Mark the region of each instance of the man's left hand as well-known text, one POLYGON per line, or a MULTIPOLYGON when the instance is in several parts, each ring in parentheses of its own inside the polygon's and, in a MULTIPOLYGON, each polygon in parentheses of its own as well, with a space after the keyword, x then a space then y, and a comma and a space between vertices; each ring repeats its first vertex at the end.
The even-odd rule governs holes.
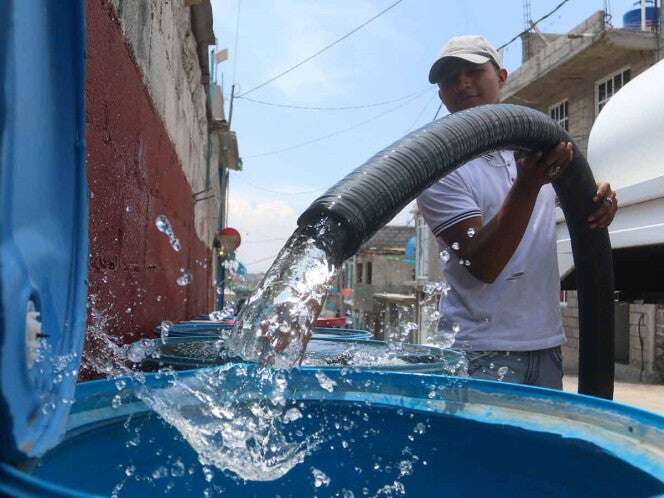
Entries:
POLYGON ((605 182, 601 182, 597 184, 597 191, 593 199, 594 203, 599 205, 595 212, 590 215, 588 219, 591 228, 605 228, 609 226, 613 220, 618 208, 618 201, 615 193, 611 188, 610 184, 605 182))

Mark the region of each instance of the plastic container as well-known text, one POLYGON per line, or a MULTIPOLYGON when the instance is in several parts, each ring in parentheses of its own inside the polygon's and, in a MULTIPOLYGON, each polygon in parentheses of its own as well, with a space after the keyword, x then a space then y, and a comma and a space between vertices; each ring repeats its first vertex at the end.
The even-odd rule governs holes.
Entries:
POLYGON ((346 324, 346 317, 327 317, 323 318, 318 318, 315 323, 315 327, 332 328, 343 328, 346 324))
MULTIPOLYGON (((168 331, 168 338, 181 337, 205 337, 218 335, 224 331, 232 329, 235 320, 226 320, 221 322, 205 321, 190 321, 173 324, 168 331)), ((372 335, 369 331, 364 330, 335 328, 315 327, 313 333, 314 337, 344 338, 351 339, 370 339, 372 335)), ((158 326, 155 330, 156 333, 162 334, 161 330, 158 326)))
MULTIPOLYGON (((234 320, 215 321, 205 320, 193 320, 191 321, 175 323, 168 330, 168 337, 185 337, 200 336, 204 337, 208 336, 217 335, 223 331, 232 329, 235 322, 234 320)), ((162 334, 161 328, 157 327, 154 331, 158 334, 162 334)))
MULTIPOLYGON (((623 16, 623 25, 624 29, 638 31, 642 30, 642 15, 641 8, 637 8, 626 12, 623 16)), ((646 29, 650 31, 654 31, 659 21, 659 9, 653 6, 648 6, 645 13, 646 21, 646 29)))
POLYGON ((73 397, 86 321, 87 267, 94 262, 88 258, 88 194, 85 167, 84 51, 85 43, 83 1, 75 0, 56 5, 46 0, 17 1, 1 3, 0 26, 0 232, 0 438, 0 460, 13 460, 38 456, 60 440, 70 407, 59 401, 73 397))
POLYGON ((357 340, 368 340, 372 338, 372 333, 365 330, 353 329, 337 328, 315 327, 313 333, 313 338, 323 338, 357 340))
MULTIPOLYGON (((463 355, 457 351, 419 345, 405 344, 400 351, 391 352, 386 342, 360 339, 356 340, 314 337, 309 342, 302 365, 304 367, 329 367, 370 369, 388 371, 398 371, 455 375, 463 371, 465 364, 463 355)), ((183 370, 223 365, 240 359, 227 356, 223 340, 216 337, 182 337, 167 339, 165 343, 160 340, 153 340, 155 355, 144 364, 149 369, 171 367, 177 370, 183 370)))
MULTIPOLYGON (((193 450, 176 430, 159 419, 127 388, 122 393, 123 405, 112 409, 112 399, 119 393, 111 380, 80 384, 64 442, 43 457, 29 474, 0 463, 0 493, 12 496, 109 496, 120 483, 119 497, 172 496, 203 496, 206 488, 211 495, 241 497, 369 496, 456 497, 652 497, 664 494, 664 419, 651 413, 599 399, 510 384, 436 376, 387 372, 344 372, 336 368, 322 371, 336 385, 330 390, 320 384, 315 371, 292 370, 285 393, 289 407, 295 402, 304 417, 288 426, 307 435, 320 430, 328 439, 280 479, 268 482, 243 481, 227 471, 208 472, 208 482, 193 450)), ((248 386, 242 397, 248 401, 270 395, 258 385, 248 386)), ((154 389, 171 389, 168 379, 147 376, 146 385, 154 389)), ((180 373, 184 384, 195 379, 194 372, 180 373)))

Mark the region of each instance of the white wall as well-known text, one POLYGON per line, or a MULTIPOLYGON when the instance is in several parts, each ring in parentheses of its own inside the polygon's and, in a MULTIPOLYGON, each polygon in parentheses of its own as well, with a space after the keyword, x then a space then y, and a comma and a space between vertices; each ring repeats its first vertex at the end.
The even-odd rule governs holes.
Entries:
MULTIPOLYGON (((186 7, 183 0, 112 0, 125 38, 143 75, 144 81, 154 106, 162 120, 193 192, 205 191, 208 160, 208 138, 207 97, 198 58, 196 40, 191 29, 190 7, 186 7)), ((211 148, 210 171, 210 191, 202 197, 215 194, 215 198, 197 202, 195 206, 195 225, 198 237, 210 247, 216 229, 220 198, 218 175, 218 152, 211 148)))

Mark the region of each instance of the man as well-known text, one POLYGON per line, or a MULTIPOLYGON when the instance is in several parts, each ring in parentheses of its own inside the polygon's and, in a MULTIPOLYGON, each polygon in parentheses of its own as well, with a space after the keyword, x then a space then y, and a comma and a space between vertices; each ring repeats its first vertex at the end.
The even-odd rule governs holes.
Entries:
MULTIPOLYGON (((484 155, 467 163, 423 192, 418 199, 419 209, 435 235, 442 250, 443 271, 450 288, 441 298, 440 308, 439 335, 455 336, 454 347, 468 351, 468 374, 475 377, 562 389, 562 362, 560 346, 564 339, 559 307, 560 284, 557 263, 555 229, 555 195, 551 182, 561 175, 572 160, 572 145, 562 143, 545 154, 537 153, 515 160, 514 153, 506 150, 484 155)), ((463 36, 450 39, 431 68, 428 81, 438 85, 440 98, 451 114, 480 105, 499 103, 499 91, 506 83, 507 71, 501 67, 498 52, 482 36, 463 36)), ((600 183, 594 200, 599 206, 588 220, 592 228, 609 226, 617 210, 616 195, 607 183, 600 183)))

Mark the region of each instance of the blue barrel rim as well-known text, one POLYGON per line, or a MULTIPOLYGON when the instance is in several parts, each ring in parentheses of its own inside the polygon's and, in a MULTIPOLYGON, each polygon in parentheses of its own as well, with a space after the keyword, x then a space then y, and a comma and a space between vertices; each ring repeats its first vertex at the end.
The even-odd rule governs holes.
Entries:
MULTIPOLYGON (((176 337, 191 337, 212 335, 221 331, 230 330, 234 325, 230 323, 199 320, 191 320, 173 324, 168 329, 167 334, 164 334, 161 326, 155 327, 155 333, 161 336, 176 337)), ((342 338, 346 337, 350 339, 371 339, 372 332, 362 329, 357 329, 322 327, 314 327, 313 332, 313 337, 317 337, 326 336, 342 338)))
MULTIPOLYGON (((635 407, 593 397, 535 387, 475 379, 411 373, 376 371, 348 372, 343 374, 337 369, 294 369, 286 372, 289 386, 286 392, 287 399, 352 402, 360 400, 368 406, 400 408, 417 412, 442 414, 485 423, 580 438, 595 444, 625 462, 636 466, 664 483, 664 464, 660 458, 664 441, 664 417, 635 407), (334 391, 329 392, 320 386, 315 376, 314 371, 322 372, 338 384, 334 391), (437 388, 435 397, 431 398, 428 394, 432 388, 437 388), (514 418, 514 412, 525 416, 514 418), (537 422, 536 417, 544 417, 543 421, 537 422)), ((80 437, 90 425, 103 421, 123 420, 128 416, 151 411, 144 403, 136 398, 130 399, 119 410, 110 408, 110 399, 118 393, 112 380, 98 380, 80 383, 67 434, 80 437)), ((38 487, 45 485, 71 494, 54 494, 54 496, 94 496, 39 479, 0 462, 0 476, 11 475, 16 485, 38 487)), ((144 382, 156 389, 168 386, 170 379, 148 374, 144 382)), ((179 373, 177 378, 184 381, 201 373, 233 367, 218 368, 179 373)), ((255 369, 255 365, 243 364, 249 374, 255 369)))

